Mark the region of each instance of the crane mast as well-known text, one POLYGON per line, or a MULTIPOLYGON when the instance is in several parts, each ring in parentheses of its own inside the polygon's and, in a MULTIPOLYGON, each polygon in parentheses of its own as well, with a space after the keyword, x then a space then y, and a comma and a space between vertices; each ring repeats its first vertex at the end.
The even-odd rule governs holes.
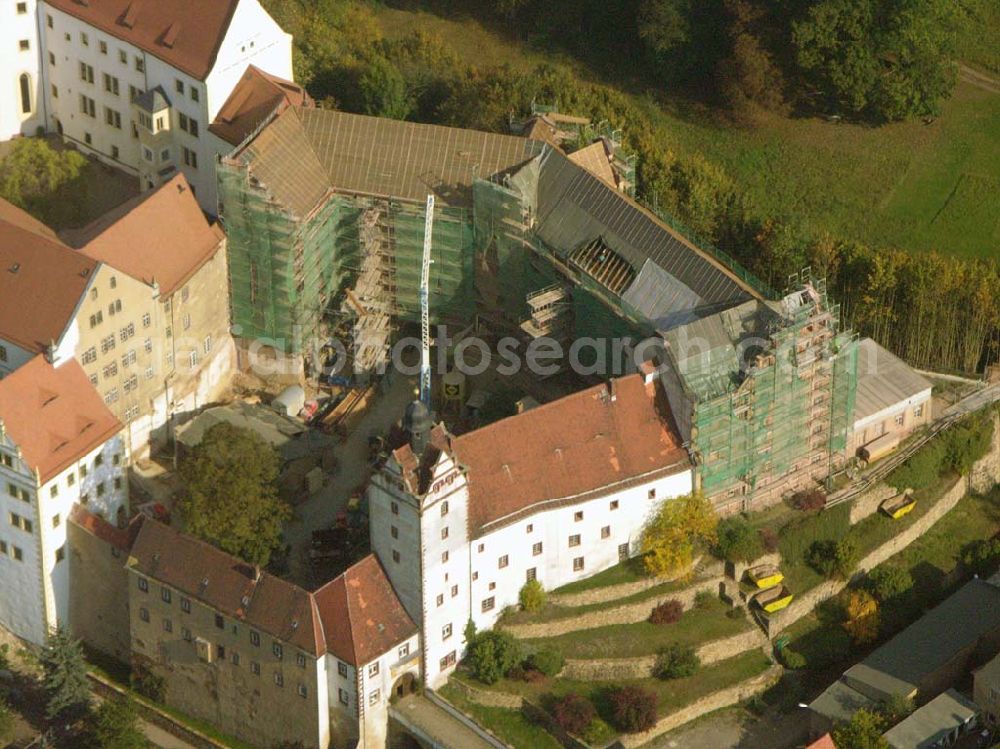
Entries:
POLYGON ((434 194, 428 194, 426 205, 425 228, 420 287, 421 323, 421 359, 419 393, 419 398, 430 411, 431 408, 431 379, 430 346, 429 299, 429 282, 431 259, 432 228, 434 207, 434 194))

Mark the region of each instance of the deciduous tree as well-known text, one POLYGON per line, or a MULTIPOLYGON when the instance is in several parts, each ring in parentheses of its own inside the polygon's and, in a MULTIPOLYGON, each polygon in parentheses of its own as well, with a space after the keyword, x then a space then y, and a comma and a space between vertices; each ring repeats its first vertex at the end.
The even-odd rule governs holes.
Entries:
POLYGON ((851 636, 855 643, 862 645, 873 642, 878 636, 880 621, 878 602, 867 590, 855 590, 850 593, 845 607, 846 619, 843 626, 851 636))
POLYGON ((227 552, 239 556, 252 565, 265 566, 280 543, 283 522, 291 516, 291 508, 279 499, 277 491, 278 455, 274 449, 253 432, 223 423, 211 427, 182 464, 180 472, 186 483, 185 493, 181 503, 187 531, 206 540, 227 552))
POLYGON ((711 504, 701 495, 688 495, 665 502, 657 513, 644 528, 640 544, 647 570, 652 574, 660 576, 675 575, 689 570, 692 563, 695 549, 714 543, 718 518, 711 504))

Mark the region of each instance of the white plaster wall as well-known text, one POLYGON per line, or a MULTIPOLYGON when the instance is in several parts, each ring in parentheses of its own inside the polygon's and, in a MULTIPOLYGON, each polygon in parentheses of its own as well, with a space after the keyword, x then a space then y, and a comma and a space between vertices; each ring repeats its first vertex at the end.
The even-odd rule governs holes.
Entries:
POLYGON ((90 153, 134 175, 138 172, 138 139, 132 136, 131 128, 132 112, 129 93, 130 84, 143 92, 149 88, 148 75, 135 69, 135 57, 147 59, 144 52, 42 2, 38 9, 43 42, 41 60, 48 113, 47 129, 57 132, 56 121, 62 124, 64 136, 85 153, 90 153), (95 118, 80 113, 80 93, 95 100, 95 118), (120 113, 122 121, 121 130, 105 123, 105 106, 120 113), (104 72, 119 79, 119 95, 105 91, 103 77, 104 72), (84 82, 80 76, 80 61, 94 67, 94 83, 84 82), (107 55, 100 52, 100 41, 107 42, 107 55), (112 158, 112 145, 119 148, 118 160, 112 158), (120 62, 119 50, 126 52, 127 63, 120 62), (85 46, 81 40, 81 33, 87 33, 89 44, 85 46), (85 133, 91 134, 91 145, 85 144, 85 133), (57 87, 58 96, 53 97, 52 84, 57 87), (55 56, 55 64, 50 61, 50 52, 55 56), (49 15, 53 21, 52 29, 48 25, 49 15))
POLYGON ((404 673, 411 672, 419 680, 419 637, 415 635, 407 640, 396 645, 377 659, 379 666, 376 676, 369 676, 372 663, 364 664, 359 673, 359 683, 362 688, 363 701, 360 707, 364 718, 359 723, 359 749, 383 749, 386 745, 388 718, 388 709, 394 684, 404 673), (371 695, 378 689, 378 699, 374 705, 371 701, 371 695), (408 655, 400 657, 400 649, 405 645, 408 649, 408 655))
POLYGON ((44 123, 43 113, 45 102, 41 92, 41 82, 39 72, 39 47, 37 29, 36 0, 27 0, 25 13, 18 13, 16 0, 3 0, 0 4, 0 140, 5 140, 21 134, 33 134, 38 126, 44 123), (22 110, 20 79, 22 74, 28 74, 30 83, 31 109, 26 113, 22 110), (21 40, 28 40, 28 50, 20 50, 21 40))
POLYGON ((370 526, 370 536, 372 547, 382 564, 398 598, 409 615, 419 625, 422 621, 421 564, 420 560, 419 511, 417 500, 401 488, 398 465, 391 458, 384 470, 372 476, 368 491, 370 526), (392 502, 397 504, 398 514, 392 514, 392 502), (391 527, 397 528, 397 538, 392 538, 391 527), (395 561, 393 552, 398 552, 400 562, 395 561))
MULTIPOLYGON (((0 538, 8 544, 8 553, 0 556, 0 623, 15 634, 35 644, 43 645, 49 628, 66 624, 69 609, 70 553, 57 562, 57 551, 66 544, 67 516, 83 494, 89 493, 88 509, 103 514, 113 522, 119 507, 128 507, 128 482, 125 474, 128 458, 123 437, 121 432, 83 457, 41 487, 36 485, 33 473, 18 459, 10 469, 0 464, 0 538), (32 522, 31 534, 11 525, 10 516, 12 512, 32 522), (10 483, 29 492, 29 503, 12 497, 8 489, 10 483), (13 549, 15 545, 23 551, 23 561, 14 560, 13 549), (97 498, 96 487, 103 481, 106 487, 104 497, 97 498), (95 466, 97 455, 102 455, 102 465, 95 466), (120 488, 115 490, 114 479, 120 478, 120 488), (87 477, 81 475, 81 466, 86 466, 87 477), (52 495, 52 486, 57 487, 56 496, 52 495)), ((8 454, 16 454, 16 447, 6 435, 0 442, 0 449, 8 454)))
POLYGON ((208 133, 208 126, 250 63, 273 74, 292 79, 292 37, 281 30, 256 0, 242 0, 237 8, 211 72, 202 82, 151 54, 107 34, 59 10, 40 3, 38 19, 44 35, 40 58, 44 79, 38 87, 49 108, 48 129, 56 131, 56 119, 62 124, 64 136, 86 152, 137 175, 140 163, 140 144, 131 134, 132 109, 129 97, 129 84, 144 92, 161 85, 171 103, 171 163, 188 178, 204 211, 217 215, 216 156, 232 149, 208 133), (84 93, 97 102, 94 119, 80 113, 79 93, 84 93), (122 115, 122 129, 105 124, 104 106, 117 110, 122 115), (198 138, 179 128, 181 112, 198 122, 198 138), (103 72, 119 78, 119 96, 104 91, 103 72), (82 60, 94 67, 94 83, 81 81, 78 66, 82 60), (182 146, 197 153, 197 168, 183 164, 182 146), (135 57, 144 60, 144 73, 136 70, 135 57), (100 54, 100 40, 108 44, 108 54, 100 54), (88 34, 89 46, 84 46, 80 39, 81 32, 88 34), (127 63, 120 63, 119 49, 126 53, 127 63), (112 158, 112 145, 119 147, 118 159, 112 158), (198 91, 198 102, 191 97, 192 86, 198 91), (48 52, 55 54, 55 65, 50 65, 48 52), (58 88, 58 96, 53 99, 51 84, 58 88), (51 14, 54 28, 48 28, 47 18, 51 14), (177 81, 183 82, 184 92, 178 92, 177 81), (84 143, 89 132, 91 144, 84 143))
POLYGON ((292 36, 283 31, 256 0, 240 0, 224 40, 220 46, 215 64, 206 81, 208 92, 206 101, 209 120, 213 119, 249 65, 253 64, 264 71, 289 80, 293 80, 292 59, 292 36))
POLYGON ((665 500, 692 493, 692 474, 689 469, 678 473, 639 484, 623 490, 602 492, 600 497, 567 506, 544 510, 471 541, 469 547, 469 564, 474 576, 478 571, 478 578, 472 582, 470 610, 472 618, 480 630, 492 627, 505 607, 518 604, 520 591, 527 580, 528 569, 534 569, 537 578, 547 591, 590 576, 619 563, 619 545, 628 544, 628 555, 635 555, 643 526, 665 500), (482 611, 482 602, 490 597, 495 597, 495 606, 489 611, 482 611), (574 572, 573 563, 577 557, 584 557, 584 570, 574 572), (568 540, 575 535, 580 535, 580 545, 571 547, 568 540), (541 554, 533 554, 534 543, 543 543, 541 554), (509 565, 500 569, 499 560, 505 554, 509 565), (604 527, 610 528, 610 536, 602 539, 601 534, 604 527), (618 501, 618 509, 611 510, 612 501, 618 501), (574 519, 578 512, 584 513, 581 520, 574 519))
POLYGON ((358 716, 357 681, 356 671, 353 666, 341 661, 332 654, 328 653, 323 660, 326 676, 327 696, 330 714, 337 716, 333 720, 346 722, 353 725, 356 733, 358 716), (346 691, 348 698, 346 705, 340 701, 340 690, 346 691), (338 668, 338 663, 343 663, 346 667, 346 675, 341 675, 338 668))
POLYGON ((932 389, 928 388, 919 393, 871 415, 855 422, 853 430, 856 435, 862 432, 869 427, 884 421, 889 421, 886 431, 893 431, 895 417, 901 413, 905 413, 905 420, 902 429, 909 429, 915 421, 923 423, 929 420, 930 416, 931 399, 932 389), (920 404, 924 404, 924 411, 921 419, 915 419, 913 414, 914 408, 920 404))

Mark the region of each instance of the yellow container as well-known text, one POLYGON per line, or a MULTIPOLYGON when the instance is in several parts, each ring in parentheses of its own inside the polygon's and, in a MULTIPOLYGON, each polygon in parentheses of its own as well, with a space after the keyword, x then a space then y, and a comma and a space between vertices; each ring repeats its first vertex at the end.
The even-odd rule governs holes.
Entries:
POLYGON ((758 589, 765 590, 777 586, 784 580, 783 574, 779 571, 764 577, 758 578, 751 576, 751 578, 758 589))
POLYGON ((763 605, 763 610, 768 613, 774 613, 787 607, 792 601, 795 595, 789 592, 785 592, 785 595, 770 601, 763 605))

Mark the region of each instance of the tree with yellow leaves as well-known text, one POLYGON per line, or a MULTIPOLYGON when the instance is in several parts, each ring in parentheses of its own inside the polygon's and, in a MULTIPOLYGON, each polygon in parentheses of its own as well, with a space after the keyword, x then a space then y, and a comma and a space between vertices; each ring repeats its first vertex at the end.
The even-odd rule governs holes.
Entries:
POLYGON ((877 600, 866 590, 851 591, 845 608, 847 619, 844 623, 844 627, 851 636, 856 644, 861 645, 871 643, 878 637, 880 618, 877 600))
POLYGON ((644 528, 641 539, 640 548, 644 555, 644 564, 650 574, 663 577, 673 576, 690 571, 693 562, 695 550, 715 543, 718 518, 711 504, 699 494, 692 494, 666 501, 644 528))

